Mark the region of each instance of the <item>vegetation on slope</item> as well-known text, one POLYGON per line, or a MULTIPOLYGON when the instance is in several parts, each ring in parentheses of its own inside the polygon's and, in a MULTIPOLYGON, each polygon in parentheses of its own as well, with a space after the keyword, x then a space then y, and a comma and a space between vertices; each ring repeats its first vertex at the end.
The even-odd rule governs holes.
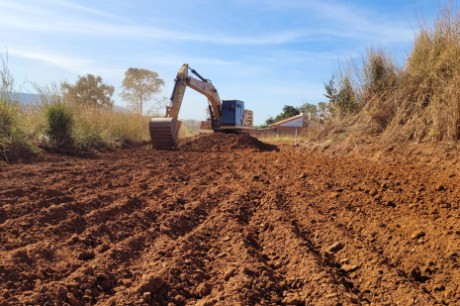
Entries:
POLYGON ((101 78, 90 75, 79 78, 75 85, 63 83, 61 91, 55 85, 51 88, 39 89, 41 100, 39 105, 27 106, 20 104, 11 93, 14 92, 13 81, 7 65, 7 61, 2 59, 3 63, 3 69, 0 73, 2 86, 0 92, 0 159, 9 160, 32 157, 39 152, 39 147, 55 151, 77 154, 88 152, 93 149, 106 149, 120 147, 130 143, 139 143, 148 140, 148 123, 149 117, 126 111, 116 111, 112 108, 111 97, 113 93, 112 87, 103 83, 101 78), (92 92, 91 97, 97 97, 96 101, 82 98, 87 92, 92 92), (84 83, 83 90, 79 87, 84 83))
POLYGON ((433 28, 422 28, 416 37, 413 48, 404 67, 397 67, 391 58, 383 50, 372 48, 368 50, 360 64, 352 64, 341 75, 337 84, 332 80, 325 85, 331 116, 328 127, 320 136, 329 138, 334 135, 339 135, 346 139, 352 137, 356 143, 369 136, 377 136, 386 141, 426 140, 441 141, 457 141, 460 137, 460 67, 460 15, 451 8, 440 12, 433 28))

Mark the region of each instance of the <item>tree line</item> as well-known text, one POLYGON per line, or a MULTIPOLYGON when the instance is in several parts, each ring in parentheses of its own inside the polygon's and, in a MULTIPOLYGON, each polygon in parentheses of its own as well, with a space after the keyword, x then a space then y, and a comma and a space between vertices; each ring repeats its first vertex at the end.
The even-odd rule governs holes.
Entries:
MULTIPOLYGON (((120 97, 128 104, 129 108, 139 114, 144 114, 146 103, 152 100, 155 94, 160 93, 161 87, 165 84, 164 80, 160 78, 157 72, 146 69, 138 68, 129 68, 125 73, 122 83, 122 90, 120 97)), ((79 105, 85 105, 104 108, 112 108, 114 103, 112 98, 114 91, 114 87, 103 82, 102 77, 88 74, 83 76, 79 76, 75 84, 70 84, 64 81, 61 85, 63 96, 65 101, 79 105)), ((157 100, 157 104, 162 104, 164 99, 157 100)))
POLYGON ((297 107, 290 105, 285 105, 280 113, 274 117, 269 117, 263 126, 265 127, 277 122, 303 113, 307 115, 312 119, 318 119, 322 120, 330 118, 341 118, 348 115, 356 113, 360 108, 359 100, 356 91, 353 87, 351 77, 347 75, 341 77, 337 85, 333 77, 324 84, 325 93, 324 96, 329 100, 326 102, 320 102, 316 104, 309 103, 305 103, 297 107))
POLYGON ((318 104, 306 103, 298 107, 290 105, 284 105, 282 112, 274 117, 269 117, 265 122, 264 126, 268 126, 279 121, 298 115, 302 113, 312 118, 324 119, 328 117, 330 113, 329 108, 329 104, 325 102, 319 102, 318 104))

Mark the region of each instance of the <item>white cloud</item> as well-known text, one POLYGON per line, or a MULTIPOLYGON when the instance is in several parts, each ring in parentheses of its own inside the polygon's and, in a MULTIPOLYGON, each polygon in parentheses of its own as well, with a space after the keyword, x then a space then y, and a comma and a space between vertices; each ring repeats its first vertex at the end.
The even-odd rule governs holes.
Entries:
POLYGON ((230 45, 250 45, 281 44, 297 40, 305 34, 301 31, 293 30, 270 33, 261 33, 257 35, 237 36, 220 33, 198 33, 165 29, 159 27, 134 25, 121 18, 66 1, 49 0, 45 2, 53 4, 60 4, 51 7, 21 3, 0 3, 0 30, 7 31, 23 30, 32 33, 41 33, 45 34, 60 33, 97 37, 154 39, 160 41, 181 42, 197 42, 230 45), (117 22, 96 19, 84 13, 94 14, 117 19, 117 22), (74 12, 68 8, 78 10, 74 12))
POLYGON ((116 15, 110 14, 106 12, 98 10, 91 8, 65 0, 44 0, 47 2, 51 3, 52 5, 59 6, 63 7, 65 9, 69 9, 76 10, 87 13, 97 16, 102 17, 107 17, 112 19, 126 21, 126 19, 116 15))
POLYGON ((302 9, 328 22, 317 26, 301 25, 297 27, 279 31, 242 35, 231 35, 221 32, 215 33, 180 31, 153 26, 143 26, 135 25, 120 17, 76 4, 68 1, 48 0, 46 2, 53 6, 39 5, 34 5, 23 3, 0 3, 0 29, 7 31, 21 30, 33 33, 62 33, 94 37, 111 38, 132 38, 174 42, 195 42, 226 45, 280 45, 294 42, 337 37, 361 39, 373 37, 390 41, 406 40, 413 37, 413 31, 405 27, 381 24, 376 24, 375 20, 361 12, 357 13, 355 8, 348 7, 341 4, 333 4, 321 2, 288 1, 278 2, 270 2, 273 8, 295 9, 302 9), (93 18, 95 14, 101 17, 107 17, 111 20, 104 20, 104 18, 93 18))
POLYGON ((92 66, 92 61, 75 57, 71 57, 59 54, 54 54, 46 52, 27 51, 14 48, 9 48, 8 53, 12 56, 14 56, 32 60, 36 60, 42 62, 53 65, 65 70, 72 72, 78 73, 84 71, 86 67, 92 66))
MULTIPOLYGON (((314 26, 314 32, 321 36, 329 36, 336 37, 351 38, 368 41, 378 41, 382 43, 396 43, 409 41, 413 39, 415 31, 413 27, 404 15, 397 15, 393 14, 391 20, 387 16, 383 17, 380 12, 374 11, 348 3, 328 0, 315 1, 295 0, 286 0, 282 1, 274 0, 238 0, 237 2, 244 6, 249 6, 264 11, 278 12, 282 11, 301 12, 305 14, 305 19, 310 19, 314 26)), ((304 30, 304 37, 308 37, 312 34, 304 30)))

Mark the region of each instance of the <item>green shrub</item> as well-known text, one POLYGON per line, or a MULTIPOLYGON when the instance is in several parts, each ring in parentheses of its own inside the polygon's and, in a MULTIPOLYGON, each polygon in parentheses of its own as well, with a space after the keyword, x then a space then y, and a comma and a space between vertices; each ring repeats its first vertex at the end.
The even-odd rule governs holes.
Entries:
POLYGON ((72 111, 65 103, 61 102, 56 102, 56 103, 49 105, 46 110, 46 117, 48 125, 47 133, 54 145, 61 146, 66 146, 73 145, 73 137, 72 133, 73 123, 73 115, 72 111))

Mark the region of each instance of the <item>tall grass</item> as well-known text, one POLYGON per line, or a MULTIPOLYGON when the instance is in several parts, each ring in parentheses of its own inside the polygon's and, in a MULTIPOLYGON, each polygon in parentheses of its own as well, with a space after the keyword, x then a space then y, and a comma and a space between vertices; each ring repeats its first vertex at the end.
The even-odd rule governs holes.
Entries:
POLYGON ((140 143, 149 139, 148 128, 148 124, 149 118, 129 112, 117 111, 108 108, 70 103, 64 100, 62 95, 55 84, 47 88, 37 88, 41 96, 42 113, 44 113, 46 129, 49 139, 50 145, 58 148, 69 146, 78 151, 84 152, 94 149, 103 149, 121 147, 129 143, 140 143), (57 135, 56 139, 53 135, 57 135))
POLYGON ((7 160, 12 160, 24 157, 29 157, 36 154, 37 150, 30 140, 28 136, 23 129, 21 122, 22 109, 12 93, 14 88, 14 80, 8 67, 8 57, 0 55, 0 60, 2 64, 0 71, 0 159, 7 160))
POLYGON ((20 158, 28 158, 38 153, 37 146, 54 148, 64 152, 87 152, 93 149, 104 149, 122 147, 129 144, 146 142, 149 138, 148 129, 149 118, 128 112, 117 112, 110 109, 67 104, 60 95, 51 90, 41 90, 41 104, 36 106, 24 107, 10 99, 0 99, 0 159, 13 160, 20 158))
POLYGON ((103 148, 106 147, 116 147, 123 146, 128 143, 140 143, 149 140, 148 127, 149 118, 144 116, 128 112, 116 112, 109 109, 96 108, 85 106, 74 106, 73 111, 74 111, 75 125, 73 131, 74 138, 76 143, 81 149, 86 150, 95 147, 103 148))
MULTIPOLYGON (((351 65, 355 72, 352 83, 353 97, 356 97, 357 107, 354 112, 349 112, 345 118, 335 118, 335 130, 341 129, 351 133, 353 137, 357 135, 380 135, 387 140, 456 140, 460 139, 460 14, 451 7, 440 12, 432 28, 422 27, 415 39, 413 48, 404 67, 397 67, 389 55, 382 50, 374 48, 369 49, 363 57, 361 65, 351 65)), ((334 110, 334 101, 330 99, 332 110, 334 110)), ((339 84, 343 84, 343 78, 339 84)), ((337 92, 341 90, 340 85, 337 92)))
POLYGON ((456 140, 460 138, 460 85, 460 15, 450 7, 440 13, 433 29, 422 29, 415 42, 413 51, 409 57, 404 77, 404 85, 400 89, 408 98, 405 104, 403 116, 407 116, 409 121, 415 121, 413 117, 423 116, 427 127, 424 133, 437 140, 456 140))
POLYGON ((14 160, 20 158, 29 158, 37 154, 38 151, 29 136, 25 131, 21 122, 23 109, 20 107, 18 103, 8 99, 0 99, 0 159, 7 160, 14 160))
POLYGON ((17 120, 17 106, 8 99, 0 99, 0 139, 10 138, 14 130, 15 124, 17 120))
POLYGON ((0 72, 0 144, 4 144, 7 140, 11 138, 15 128, 15 124, 17 120, 17 104, 11 98, 10 91, 12 90, 14 81, 12 76, 8 68, 8 59, 6 56, 6 60, 2 55, 0 58, 2 65, 0 72))

